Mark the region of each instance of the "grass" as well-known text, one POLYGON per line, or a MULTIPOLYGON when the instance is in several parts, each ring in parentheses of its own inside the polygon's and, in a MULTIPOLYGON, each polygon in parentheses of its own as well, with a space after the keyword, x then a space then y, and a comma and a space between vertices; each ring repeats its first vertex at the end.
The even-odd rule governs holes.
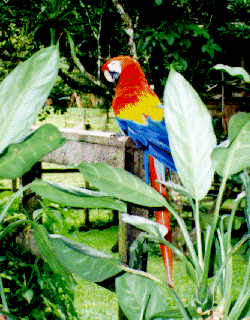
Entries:
MULTIPOLYGON (((117 299, 116 294, 93 283, 90 283, 79 278, 77 278, 78 284, 76 288, 75 302, 75 306, 81 320, 106 320, 111 319, 115 320, 118 319, 118 303, 117 299)), ((118 258, 118 254, 113 254, 110 250, 115 243, 118 237, 118 227, 116 226, 111 227, 111 228, 99 231, 100 230, 93 230, 86 232, 82 232, 77 234, 78 238, 82 243, 91 247, 102 251, 106 253, 111 254, 118 258)))

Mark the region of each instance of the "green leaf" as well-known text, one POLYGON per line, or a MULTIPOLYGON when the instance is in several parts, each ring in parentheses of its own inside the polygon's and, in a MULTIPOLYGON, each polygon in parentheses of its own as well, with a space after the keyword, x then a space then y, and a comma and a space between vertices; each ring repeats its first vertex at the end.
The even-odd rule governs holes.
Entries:
POLYGON ((34 222, 33 232, 36 244, 38 248, 40 253, 46 260, 54 272, 59 274, 64 277, 71 286, 73 286, 74 282, 74 281, 70 272, 61 262, 59 258, 57 257, 53 242, 52 242, 46 229, 43 225, 35 223, 34 222))
POLYGON ((213 68, 217 70, 220 70, 226 72, 232 76, 234 76, 238 77, 246 82, 250 82, 250 76, 246 70, 244 68, 240 67, 231 67, 227 65, 222 64, 218 64, 213 67, 213 68))
POLYGON ((135 227, 145 231, 150 234, 157 237, 166 237, 164 236, 168 233, 168 229, 164 225, 148 219, 143 217, 132 215, 126 214, 122 214, 122 219, 123 221, 132 225, 135 227))
POLYGON ((29 289, 25 291, 22 295, 27 301, 30 305, 31 300, 32 300, 34 295, 34 291, 31 289, 29 289))
POLYGON ((237 314, 239 314, 239 309, 241 309, 242 310, 240 314, 239 319, 248 320, 250 319, 250 311, 249 304, 250 306, 250 301, 249 294, 247 298, 247 295, 243 302, 242 300, 240 307, 239 305, 239 307, 237 311, 238 311, 237 314))
POLYGON ((162 207, 166 202, 163 196, 154 189, 148 185, 142 180, 120 168, 115 168, 103 163, 88 164, 84 162, 77 166, 77 167, 88 182, 96 187, 100 190, 108 194, 113 197, 120 199, 124 201, 129 202, 143 206, 148 207, 162 207))
POLYGON ((59 235, 51 235, 50 238, 53 243, 53 247, 59 260, 67 269, 88 281, 97 282, 101 282, 119 273, 123 270, 122 267, 122 262, 106 254, 71 240, 59 235))
POLYGON ((0 178, 15 179, 22 176, 25 173, 29 171, 36 162, 40 160, 43 156, 57 148, 63 145, 67 141, 62 136, 60 132, 56 127, 51 124, 45 124, 37 129, 35 132, 30 135, 22 142, 14 144, 10 144, 4 152, 0 157, 0 178))
POLYGON ((216 171, 219 175, 224 176, 235 174, 250 166, 250 159, 249 155, 250 149, 250 114, 241 112, 236 114, 230 119, 229 123, 228 134, 229 138, 228 143, 225 142, 216 147, 212 155, 212 160, 216 171))
POLYGON ((127 211, 127 205, 119 200, 114 199, 99 192, 89 190, 48 181, 40 180, 35 180, 31 186, 32 191, 36 193, 42 197, 42 198, 51 200, 51 201, 66 205, 67 206, 83 208, 109 208, 120 211, 125 212, 127 211))
POLYGON ((163 0, 155 0, 155 2, 159 7, 161 5, 163 0))
POLYGON ((59 45, 46 48, 39 51, 26 61, 21 64, 12 71, 2 82, 0 86, 0 117, 1 121, 0 132, 0 152, 2 152, 9 144, 18 142, 24 138, 35 121, 49 94, 57 78, 59 63, 59 45))
POLYGON ((171 152, 179 175, 182 183, 192 197, 197 200, 204 198, 211 186, 214 174, 211 158, 211 154, 216 144, 216 138, 213 129, 210 115, 207 109, 194 89, 182 76, 172 68, 171 69, 166 85, 164 95, 164 101, 165 119, 169 137, 171 152))
POLYGON ((147 278, 133 274, 127 273, 117 278, 116 279, 116 291, 121 309, 129 320, 142 319, 148 320, 153 318, 157 314, 161 312, 165 312, 169 309, 166 301, 160 289, 157 284, 153 281, 147 278))

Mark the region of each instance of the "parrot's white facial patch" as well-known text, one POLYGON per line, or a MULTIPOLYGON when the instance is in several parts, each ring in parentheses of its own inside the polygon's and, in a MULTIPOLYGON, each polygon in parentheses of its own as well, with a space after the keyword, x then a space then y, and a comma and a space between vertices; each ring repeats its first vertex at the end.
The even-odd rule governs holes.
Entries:
POLYGON ((121 73, 121 64, 119 60, 115 60, 111 62, 107 65, 107 66, 109 70, 109 71, 114 72, 121 73))
POLYGON ((105 78, 110 82, 114 82, 117 78, 118 79, 121 73, 121 64, 119 60, 114 60, 107 65, 108 69, 109 70, 105 70, 104 73, 105 78))

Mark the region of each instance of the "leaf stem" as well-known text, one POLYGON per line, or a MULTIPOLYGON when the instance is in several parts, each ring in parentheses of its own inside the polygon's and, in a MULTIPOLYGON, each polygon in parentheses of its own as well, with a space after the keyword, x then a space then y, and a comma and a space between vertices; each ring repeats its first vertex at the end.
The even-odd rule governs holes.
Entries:
POLYGON ((198 281, 197 272, 190 261, 187 258, 182 252, 171 243, 169 242, 164 238, 159 239, 154 236, 145 234, 145 235, 143 236, 149 240, 154 241, 154 242, 163 244, 172 250, 183 262, 184 263, 189 275, 191 279, 195 284, 196 285, 198 285, 198 281))
POLYGON ((194 265, 197 273, 199 277, 201 276, 202 272, 201 266, 200 266, 198 258, 194 248, 194 246, 191 239, 187 229, 186 225, 184 221, 180 216, 178 212, 173 209, 168 203, 165 199, 164 204, 164 205, 175 218, 177 221, 179 225, 185 240, 192 259, 194 265))
POLYGON ((198 255, 199 263, 201 268, 203 268, 203 254, 202 245, 201 230, 200 223, 199 206, 199 202, 197 199, 195 202, 195 208, 194 217, 195 221, 196 235, 197 239, 198 255))
POLYGON ((198 297, 200 301, 204 301, 206 297, 208 276, 210 265, 210 261, 212 245, 214 240, 214 235, 216 230, 217 222, 218 222, 220 209, 223 195, 228 175, 226 173, 223 177, 219 190, 218 196, 217 197, 215 211, 214 213, 212 225, 210 229, 210 233, 209 235, 208 242, 205 254, 204 265, 204 269, 203 274, 198 292, 198 297))
POLYGON ((56 36, 55 29, 54 28, 50 28, 50 32, 51 40, 50 45, 52 46, 56 44, 56 36))
MULTIPOLYGON (((250 267, 250 255, 249 258, 247 268, 245 275, 244 282, 239 295, 238 296, 236 301, 230 313, 227 318, 228 320, 235 319, 235 316, 239 315, 239 309, 243 309, 244 305, 243 303, 244 297, 247 294, 249 297, 249 285, 250 267)), ((246 300, 245 303, 248 301, 245 299, 246 300)))
POLYGON ((219 269, 216 273, 212 286, 211 290, 214 295, 215 295, 216 291, 220 278, 221 277, 225 267, 228 262, 228 261, 237 250, 239 250, 242 245, 247 241, 248 237, 247 235, 246 237, 244 237, 235 245, 233 249, 230 250, 225 258, 225 259, 219 269))

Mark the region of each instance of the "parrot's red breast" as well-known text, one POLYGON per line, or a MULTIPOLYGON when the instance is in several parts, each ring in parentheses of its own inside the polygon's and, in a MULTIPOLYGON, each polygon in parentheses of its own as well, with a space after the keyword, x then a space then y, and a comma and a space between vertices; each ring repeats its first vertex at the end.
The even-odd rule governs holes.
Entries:
POLYGON ((112 61, 120 61, 121 67, 121 71, 118 84, 117 85, 114 98, 112 103, 113 111, 118 118, 134 121, 143 125, 147 124, 146 118, 150 116, 153 121, 161 121, 163 118, 163 111, 161 107, 161 103, 158 97, 150 87, 146 79, 143 71, 139 63, 129 56, 119 56, 109 60, 103 65, 102 69, 103 73, 108 67, 112 61))

